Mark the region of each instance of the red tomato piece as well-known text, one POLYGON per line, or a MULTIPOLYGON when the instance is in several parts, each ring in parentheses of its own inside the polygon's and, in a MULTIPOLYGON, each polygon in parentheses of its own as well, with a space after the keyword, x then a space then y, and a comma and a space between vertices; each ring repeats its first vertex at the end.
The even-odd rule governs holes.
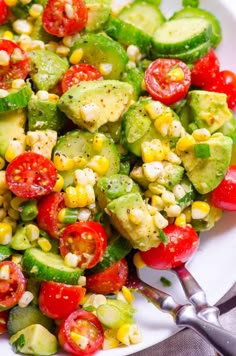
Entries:
POLYGON ((5 2, 3 1, 5 0, 0 0, 0 25, 4 23, 5 22, 7 18, 9 13, 9 9, 5 2))
POLYGON ((83 1, 81 0, 73 0, 69 1, 59 0, 49 0, 46 5, 43 12, 42 21, 44 29, 49 33, 58 37, 62 37, 71 35, 75 34, 80 31, 84 28, 87 22, 88 16, 88 11, 83 1))
POLYGON ((199 59, 195 62, 191 71, 191 82, 193 85, 201 87, 205 85, 209 82, 213 81, 216 77, 220 70, 220 62, 213 49, 210 49, 210 50, 206 55, 199 59))
POLYGON ((9 40, 5 39, 0 39, 0 51, 4 51, 9 57, 9 61, 8 65, 0 65, 0 89, 7 89, 11 88, 12 81, 16 79, 25 79, 29 73, 30 67, 30 62, 28 57, 26 53, 15 43, 9 40))
POLYGON ((184 98, 187 93, 191 83, 191 72, 187 65, 183 62, 179 60, 175 59, 171 59, 159 58, 152 62, 146 70, 144 78, 147 91, 151 95, 153 99, 158 100, 166 105, 170 105, 184 98))
POLYGON ((21 154, 12 160, 9 164, 6 169, 6 181, 9 188, 15 195, 24 198, 36 198, 50 193, 55 185, 57 178, 57 171, 52 162, 47 158, 39 154, 32 152, 26 152, 21 154))
POLYGON ((4 310, 6 311, 1 311, 0 314, 0 334, 2 334, 7 331, 7 325, 8 317, 9 315, 8 310, 4 310))
POLYGON ((96 316, 92 313, 88 311, 80 309, 81 310, 77 310, 70 314, 68 318, 64 320, 59 330, 58 338, 60 344, 64 350, 71 354, 81 356, 92 355, 97 351, 101 349, 104 339, 104 335, 103 328, 100 322, 96 316), (79 341, 81 335, 85 339, 86 345, 82 347, 79 341), (76 340, 76 336, 78 336, 78 341, 76 340))
POLYGON ((228 70, 225 70, 218 73, 218 74, 212 82, 209 82, 204 85, 203 89, 209 91, 224 93, 227 95, 227 102, 230 109, 234 110, 236 107, 236 73, 233 72, 228 70))
POLYGON ((0 311, 6 310, 16 305, 26 289, 26 280, 19 266, 11 261, 2 261, 0 264, 0 270, 3 274, 3 270, 9 278, 4 278, 0 277, 0 311))
POLYGON ((128 276, 128 265, 125 259, 122 259, 117 262, 102 272, 86 276, 86 286, 88 290, 94 293, 103 294, 108 294, 116 292, 122 288, 125 284, 126 280, 128 276))
POLYGON ((58 220, 58 214, 61 209, 65 208, 64 195, 64 193, 60 192, 61 193, 53 192, 48 195, 43 197, 38 201, 38 206, 37 204, 38 209, 37 220, 38 227, 48 233, 51 237, 55 238, 59 238, 60 228, 60 226, 58 220))
POLYGON ((224 178, 221 182, 213 191, 211 197, 211 204, 216 207, 224 210, 231 211, 236 211, 236 165, 231 165, 233 166, 230 166, 224 178))
POLYGON ((70 67, 64 75, 61 84, 63 93, 69 89, 70 87, 75 85, 81 82, 82 81, 93 81, 101 79, 103 79, 102 75, 97 68, 90 64, 86 64, 82 63, 80 64, 74 65, 70 67))
POLYGON ((197 234, 194 229, 190 226, 181 227, 174 225, 169 225, 165 228, 163 230, 169 241, 166 244, 162 243, 157 247, 151 249, 147 251, 140 251, 140 255, 145 264, 150 267, 155 269, 162 270, 170 269, 176 267, 181 264, 186 262, 191 257, 198 247, 199 243, 199 239, 197 234))
POLYGON ((86 289, 78 285, 69 285, 61 283, 50 281, 46 281, 41 283, 39 297, 38 299, 39 307, 43 314, 53 319, 64 319, 75 310, 78 308, 79 304, 84 296, 86 291, 86 289))
POLYGON ((106 248, 107 242, 107 235, 102 225, 96 222, 90 221, 88 222, 79 222, 69 225, 64 229, 60 238, 60 252, 63 258, 70 252, 79 256, 78 267, 85 269, 86 268, 92 268, 101 260, 106 248))

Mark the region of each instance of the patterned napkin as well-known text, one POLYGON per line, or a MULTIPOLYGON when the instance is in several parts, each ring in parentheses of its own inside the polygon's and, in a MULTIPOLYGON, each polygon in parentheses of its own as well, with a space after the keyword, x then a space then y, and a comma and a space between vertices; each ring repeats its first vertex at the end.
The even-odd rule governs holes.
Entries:
MULTIPOLYGON (((164 341, 152 347, 140 352, 133 354, 133 356, 216 356, 216 353, 211 346, 210 346, 200 337, 196 333, 189 329, 185 329, 164 341)), ((220 310, 220 320, 223 327, 228 330, 232 332, 236 333, 236 283, 231 289, 217 304, 220 310)), ((236 356, 236 349, 235 354, 236 356)))

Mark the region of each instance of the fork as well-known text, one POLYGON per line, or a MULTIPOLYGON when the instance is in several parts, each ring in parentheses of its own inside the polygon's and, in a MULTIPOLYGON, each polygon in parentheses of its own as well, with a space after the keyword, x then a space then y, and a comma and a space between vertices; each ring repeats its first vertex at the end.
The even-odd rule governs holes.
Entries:
POLYGON ((189 327, 209 343, 220 355, 227 356, 235 356, 236 344, 236 336, 218 325, 205 320, 201 317, 198 316, 198 312, 192 304, 188 304, 182 305, 177 303, 172 296, 162 291, 147 284, 138 277, 136 269, 132 262, 132 259, 128 259, 129 267, 129 272, 126 284, 128 288, 139 293, 145 297, 155 305, 159 309, 170 314, 173 318, 177 326, 182 327, 189 327))

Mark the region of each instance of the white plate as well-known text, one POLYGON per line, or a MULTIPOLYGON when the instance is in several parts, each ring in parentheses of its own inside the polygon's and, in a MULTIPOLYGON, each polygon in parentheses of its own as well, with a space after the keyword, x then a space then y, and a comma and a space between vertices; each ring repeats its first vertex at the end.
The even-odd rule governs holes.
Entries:
MULTIPOLYGON (((235 275, 236 265, 235 250, 236 252, 236 228, 234 221, 236 217, 236 213, 227 213, 212 231, 202 234, 200 247, 193 259, 189 262, 188 267, 207 294, 208 301, 213 304, 217 302, 232 286, 236 281, 235 275)), ((141 326, 143 335, 143 342, 134 346, 98 352, 96 356, 110 356, 112 351, 112 356, 126 356, 142 350, 166 339, 178 331, 170 316, 161 312, 143 298, 137 294, 135 304, 138 311, 136 315, 136 321, 141 326)), ((223 30, 223 41, 217 50, 221 63, 222 69, 230 69, 236 72, 236 63, 234 53, 235 34, 236 24, 236 8, 233 0, 201 0, 201 7, 211 11, 220 19, 223 30)), ((179 282, 173 273, 169 272, 161 272, 145 269, 142 273, 142 277, 149 283, 157 287, 163 288, 159 281, 161 276, 165 276, 172 281, 172 286, 165 290, 173 295, 178 302, 186 302, 184 295, 179 282)), ((169 16, 175 11, 181 7, 181 0, 162 0, 163 4, 162 8, 165 14, 169 16)), ((7 337, 5 335, 0 338, 0 345, 1 355, 6 356, 14 356, 15 354, 9 346, 7 337)), ((124 0, 116 0, 117 4, 121 4, 124 0)), ((59 356, 66 355, 60 352, 59 356)))

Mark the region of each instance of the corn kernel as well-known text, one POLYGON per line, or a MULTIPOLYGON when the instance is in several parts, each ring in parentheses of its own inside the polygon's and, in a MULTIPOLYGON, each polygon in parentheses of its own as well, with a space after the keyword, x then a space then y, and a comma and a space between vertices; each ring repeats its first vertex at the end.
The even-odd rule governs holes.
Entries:
POLYGON ((160 196, 156 195, 152 195, 151 198, 151 205, 159 210, 163 210, 164 206, 164 204, 163 200, 160 196))
POLYGON ((2 38, 10 40, 13 40, 14 36, 12 32, 7 30, 3 32, 2 38))
POLYGON ((141 224, 143 220, 143 211, 141 209, 135 208, 129 208, 127 212, 129 220, 134 224, 137 225, 141 224))
POLYGON ((7 216, 7 212, 6 209, 2 208, 0 208, 0 222, 4 220, 3 219, 7 216))
POLYGON ((142 158, 145 164, 146 163, 147 163, 155 161, 161 161, 165 158, 165 154, 164 149, 160 140, 158 139, 154 139, 151 141, 147 142, 143 142, 141 146, 142 158))
POLYGON ((203 219, 209 214, 210 210, 210 205, 208 203, 201 201, 196 201, 192 203, 191 210, 191 214, 193 219, 203 219))
POLYGON ((0 222, 0 244, 5 245, 9 244, 11 240, 12 236, 12 229, 11 225, 3 222, 0 222))
POLYGON ((64 264, 69 267, 77 267, 78 264, 81 258, 77 255, 70 252, 66 254, 64 258, 64 264))
POLYGON ((15 232, 17 224, 16 220, 12 219, 10 216, 6 216, 6 217, 2 219, 2 222, 6 223, 11 225, 13 233, 15 232))
POLYGON ((2 267, 1 265, 0 272, 0 279, 7 280, 10 278, 10 266, 8 265, 3 265, 2 267))
POLYGON ((98 68, 100 73, 103 75, 105 75, 105 76, 110 74, 112 71, 113 67, 111 63, 100 63, 98 68))
POLYGON ((17 156, 25 151, 25 141, 15 140, 14 139, 10 141, 6 151, 5 154, 5 158, 7 162, 11 162, 17 156))
POLYGON ((20 214, 19 211, 16 210, 11 207, 9 207, 8 212, 8 214, 12 219, 17 220, 20 218, 20 214))
POLYGON ((180 184, 178 184, 173 187, 173 192, 175 196, 176 199, 178 200, 184 197, 185 195, 186 194, 184 189, 182 185, 180 184))
POLYGON ((23 308, 27 307, 34 298, 34 295, 29 291, 25 291, 21 297, 18 302, 18 306, 21 308, 23 308))
POLYGON ((15 263, 20 265, 21 264, 23 255, 19 254, 13 254, 11 257, 11 261, 15 263))
POLYGON ((18 34, 23 34, 30 35, 33 29, 33 28, 32 24, 28 21, 24 19, 18 19, 14 21, 12 26, 13 26, 14 31, 18 34))
POLYGON ((161 196, 162 199, 164 203, 169 204, 175 204, 176 202, 175 195, 171 192, 166 190, 166 191, 163 192, 161 196))
POLYGON ((111 338, 113 337, 106 337, 104 334, 104 339, 102 347, 103 350, 107 350, 111 349, 116 348, 118 347, 120 343, 118 339, 115 337, 111 338))
POLYGON ((4 2, 5 2, 7 6, 12 7, 13 7, 17 4, 18 0, 4 0, 4 2))
POLYGON ((47 238, 41 237, 43 238, 38 238, 37 243, 38 241, 38 244, 43 251, 48 252, 51 250, 52 246, 50 242, 47 238))
POLYGON ((5 161, 1 156, 0 159, 0 170, 2 170, 5 166, 6 162, 5 161))
POLYGON ((64 196, 66 206, 72 208, 81 207, 81 208, 86 206, 87 204, 87 194, 86 187, 85 187, 81 185, 77 185, 76 187, 72 187, 72 186, 67 187, 65 193, 65 198, 64 196))
POLYGON ((146 265, 142 259, 140 253, 138 252, 134 254, 133 258, 133 262, 136 268, 140 269, 145 267, 146 265))
POLYGON ((29 224, 27 225, 26 226, 26 236, 29 240, 30 241, 34 241, 38 239, 39 237, 40 232, 38 227, 34 224, 29 224))
POLYGON ((176 217, 175 221, 175 225, 182 227, 185 227, 187 223, 186 220, 186 215, 183 213, 182 213, 176 217))
POLYGON ((171 111, 166 111, 160 115, 156 118, 154 122, 154 126, 157 131, 161 133, 162 136, 167 136, 168 134, 169 128, 172 123, 173 119, 173 115, 171 111))
POLYGON ((32 40, 30 44, 29 49, 31 51, 37 49, 45 49, 45 43, 43 41, 39 40, 32 40))
POLYGON ((196 141, 206 141, 210 138, 211 134, 206 128, 201 128, 203 129, 198 129, 193 132, 192 135, 196 141))
POLYGON ((5 66, 6 68, 9 64, 10 60, 10 55, 6 52, 8 51, 2 50, 0 50, 0 66, 5 66))
POLYGON ((33 4, 29 10, 29 15, 34 18, 36 18, 40 16, 43 11, 43 6, 40 4, 33 4))
POLYGON ((166 159, 167 161, 174 164, 180 165, 181 163, 182 162, 180 157, 172 151, 171 150, 168 154, 167 152, 166 159))
POLYGON ((86 285, 86 276, 80 276, 78 281, 78 285, 82 286, 80 287, 85 287, 86 285))
POLYGON ((181 122, 177 120, 173 120, 169 127, 169 130, 168 134, 173 137, 180 137, 182 132, 183 127, 182 126, 181 122))
POLYGON ((75 344, 78 345, 80 349, 85 350, 89 343, 89 339, 86 337, 77 333, 78 332, 71 331, 70 333, 70 337, 75 344))
POLYGON ((105 139, 105 138, 104 134, 98 133, 97 132, 94 136, 93 143, 93 149, 98 152, 102 150, 105 139))
POLYGON ((145 105, 145 110, 149 115, 150 118, 154 120, 155 119, 160 116, 163 112, 163 105, 158 101, 152 101, 145 105))
POLYGON ((188 207, 184 209, 183 212, 185 215, 187 224, 188 223, 190 223, 192 218, 191 213, 191 207, 188 207))
POLYGON ((81 48, 79 48, 74 51, 73 52, 70 57, 69 59, 70 63, 76 65, 74 64, 78 64, 81 60, 83 56, 83 49, 81 48))
POLYGON ((12 88, 15 89, 20 89, 24 87, 25 85, 25 81, 22 79, 16 79, 12 81, 12 88))
POLYGON ((130 324, 126 323, 128 324, 124 324, 118 329, 117 334, 117 339, 124 344, 128 346, 131 344, 135 344, 141 342, 142 338, 140 328, 135 324, 130 324))
POLYGON ((74 169, 75 161, 74 163, 73 159, 69 158, 63 154, 55 154, 53 158, 53 162, 57 170, 62 171, 67 171, 72 169, 73 167, 74 169))
POLYGON ((127 303, 132 304, 134 302, 135 298, 133 294, 130 290, 130 289, 125 286, 122 286, 122 287, 121 291, 124 297, 127 302, 127 303))
POLYGON ((103 156, 99 155, 94 155, 91 160, 88 162, 87 167, 90 168, 100 176, 102 176, 106 174, 109 168, 109 163, 110 165, 109 159, 103 156))
POLYGON ((21 205, 26 201, 28 200, 20 197, 15 197, 13 198, 12 198, 10 202, 10 206, 14 209, 18 211, 20 211, 21 205))
POLYGON ((70 50, 71 49, 63 45, 58 45, 56 49, 56 53, 61 56, 65 57, 69 54, 70 50))
POLYGON ((195 142, 195 140, 192 135, 187 135, 182 137, 177 141, 176 148, 177 152, 180 151, 180 152, 192 150, 194 146, 195 142))
POLYGON ((57 174, 57 179, 55 184, 53 188, 54 193, 55 192, 59 192, 63 189, 64 183, 64 178, 59 174, 57 174))
POLYGON ((83 208, 79 210, 78 215, 78 220, 81 221, 88 221, 90 219, 91 215, 91 211, 87 208, 83 208))
POLYGON ((181 212, 181 207, 179 205, 175 204, 169 206, 166 206, 164 209, 167 214, 168 217, 177 217, 181 212))
POLYGON ((185 77, 184 74, 183 69, 178 66, 173 68, 169 71, 168 72, 166 76, 166 80, 171 81, 169 82, 174 82, 183 81, 184 77, 185 77))
POLYGON ((166 219, 165 218, 160 212, 156 212, 156 213, 153 218, 153 221, 156 227, 160 229, 161 229, 165 228, 168 224, 168 220, 166 219))
POLYGON ((4 191, 8 189, 8 187, 6 181, 6 174, 5 170, 1 170, 0 173, 0 191, 4 191))
POLYGON ((57 42, 51 41, 49 42, 45 45, 45 49, 46 49, 52 52, 56 52, 57 46, 58 46, 57 42))
POLYGON ((127 48, 127 54, 129 58, 130 61, 136 62, 138 60, 140 53, 140 51, 138 47, 134 45, 129 45, 127 48))
POLYGON ((162 163, 157 161, 152 161, 154 162, 149 162, 142 165, 144 176, 149 180, 147 181, 154 182, 163 172, 163 167, 162 163))

